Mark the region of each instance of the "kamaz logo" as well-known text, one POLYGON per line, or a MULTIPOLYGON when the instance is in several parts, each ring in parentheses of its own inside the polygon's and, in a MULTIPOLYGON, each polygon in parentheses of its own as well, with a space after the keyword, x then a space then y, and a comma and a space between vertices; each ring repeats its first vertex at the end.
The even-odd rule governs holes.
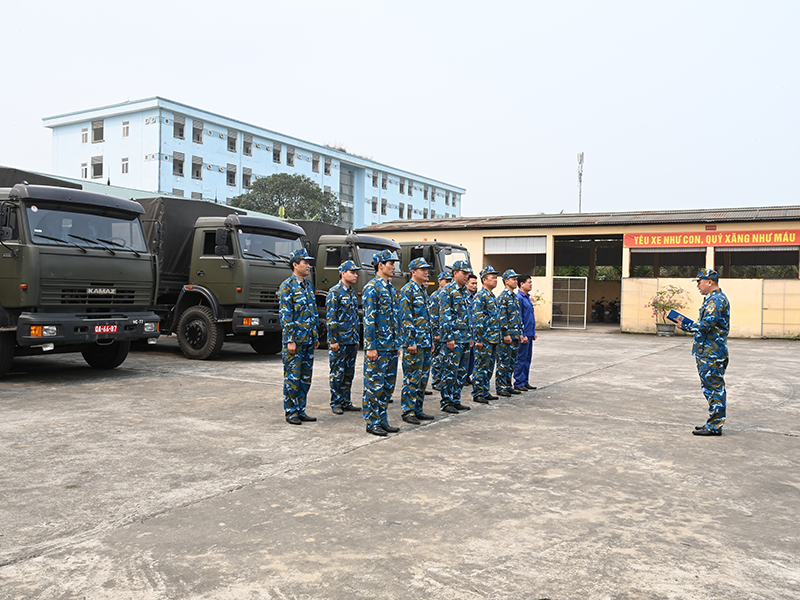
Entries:
POLYGON ((87 288, 86 291, 87 295, 116 295, 116 289, 112 288, 87 288))

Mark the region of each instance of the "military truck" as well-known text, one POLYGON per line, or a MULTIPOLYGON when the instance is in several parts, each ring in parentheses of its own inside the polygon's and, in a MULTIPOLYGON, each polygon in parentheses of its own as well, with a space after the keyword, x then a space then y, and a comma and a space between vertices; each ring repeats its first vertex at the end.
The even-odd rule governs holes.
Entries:
POLYGON ((125 361, 132 341, 144 338, 155 342, 159 334, 159 317, 149 309, 154 287, 154 259, 148 248, 140 219, 144 209, 135 202, 80 190, 48 186, 17 184, 10 188, 0 188, 0 378, 9 371, 14 357, 47 353, 80 352, 90 366, 100 369, 114 369, 125 361))
POLYGON ((429 292, 434 291, 438 286, 438 276, 443 271, 451 272, 453 264, 459 260, 464 260, 470 263, 473 269, 477 267, 471 263, 469 253, 466 247, 441 241, 432 240, 400 242, 402 262, 407 265, 413 259, 421 257, 433 266, 429 269, 429 292))
POLYGON ((274 354, 281 350, 278 290, 280 285, 291 273, 288 255, 303 246, 304 229, 287 221, 248 215, 243 211, 209 202, 168 197, 139 200, 146 211, 145 228, 148 239, 158 247, 158 283, 154 311, 160 316, 162 334, 176 334, 180 349, 187 358, 203 360, 216 357, 225 341, 247 342, 259 354, 274 354))

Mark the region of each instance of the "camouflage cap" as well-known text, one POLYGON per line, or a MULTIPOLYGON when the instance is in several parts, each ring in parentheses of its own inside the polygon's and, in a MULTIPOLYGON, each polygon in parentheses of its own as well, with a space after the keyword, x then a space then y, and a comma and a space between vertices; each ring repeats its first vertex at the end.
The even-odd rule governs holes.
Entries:
POLYGON ((425 259, 420 257, 413 260, 409 263, 408 268, 410 272, 417 269, 426 268, 430 268, 431 266, 425 259))
POLYGON ((378 265, 378 264, 397 260, 393 253, 388 250, 381 250, 373 255, 373 265, 378 265))
POLYGON ((482 278, 486 276, 486 275, 495 274, 499 274, 490 264, 480 271, 480 277, 482 278))
POLYGON ((443 271, 439 274, 438 279, 439 281, 446 280, 452 280, 452 273, 449 271, 443 271))
POLYGON ((464 260, 459 260, 454 263, 452 267, 453 272, 458 271, 462 271, 467 273, 471 273, 473 272, 468 262, 464 260))
POLYGON ((715 270, 706 268, 699 269, 696 277, 691 281, 697 281, 705 279, 717 282, 719 278, 718 274, 715 270))
POLYGON ((290 254, 289 259, 291 263, 296 263, 302 260, 313 261, 314 257, 310 256, 305 248, 301 248, 294 251, 290 254))
POLYGON ((508 269, 502 273, 502 279, 507 280, 511 278, 518 277, 519 274, 517 273, 512 269, 508 269))
POLYGON ((351 260, 347 260, 342 263, 339 267, 339 273, 343 273, 347 271, 357 271, 362 269, 358 266, 351 260))

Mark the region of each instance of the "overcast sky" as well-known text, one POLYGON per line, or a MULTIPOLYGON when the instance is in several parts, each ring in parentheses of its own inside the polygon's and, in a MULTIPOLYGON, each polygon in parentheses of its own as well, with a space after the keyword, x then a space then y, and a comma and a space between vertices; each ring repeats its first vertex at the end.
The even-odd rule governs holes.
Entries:
POLYGON ((30 2, 5 4, 0 46, 5 86, 0 99, 0 164, 52 173, 50 131, 42 126, 43 117, 157 95, 317 143, 334 144, 386 164, 466 188, 464 215, 488 215, 578 212, 577 152, 585 152, 582 212, 798 204, 800 146, 800 1, 558 1, 339 1, 168 2, 30 2))

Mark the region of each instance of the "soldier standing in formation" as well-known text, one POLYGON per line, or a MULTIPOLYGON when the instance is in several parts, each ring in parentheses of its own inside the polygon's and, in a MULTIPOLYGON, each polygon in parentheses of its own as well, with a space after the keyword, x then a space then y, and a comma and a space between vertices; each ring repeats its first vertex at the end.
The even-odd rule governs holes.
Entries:
POLYGON ((363 302, 364 340, 365 357, 363 370, 364 378, 363 410, 366 423, 366 431, 374 435, 382 436, 399 431, 399 428, 388 425, 387 405, 395 388, 400 342, 398 294, 391 282, 395 267, 395 258, 389 250, 383 250, 372 256, 377 276, 365 286, 362 295, 363 302))
MULTIPOLYGON (((474 330, 474 302, 477 291, 477 277, 474 272, 469 274, 467 284, 466 283, 469 301, 469 309, 470 327, 474 330)), ((472 379, 474 367, 474 343, 469 352, 469 359, 467 372, 464 384, 467 385, 472 385, 472 379)))
POLYGON ((434 420, 433 416, 425 414, 423 410, 424 393, 428 380, 432 359, 432 349, 433 339, 427 292, 430 265, 422 258, 415 258, 409 265, 412 279, 400 290, 402 344, 403 350, 403 383, 401 399, 402 417, 403 421, 417 425, 424 420, 434 420))
POLYGON ((438 281, 439 288, 430 295, 430 312, 432 320, 432 330, 434 337, 434 345, 431 373, 432 389, 439 391, 441 388, 441 376, 442 354, 440 313, 440 295, 445 286, 449 284, 452 280, 452 275, 449 271, 444 271, 439 274, 438 281))
POLYGON ((284 370, 284 406, 286 421, 291 424, 299 426, 302 422, 316 421, 315 417, 308 416, 305 412, 307 396, 312 378, 314 351, 318 346, 318 315, 313 285, 305 279, 310 273, 312 258, 304 248, 293 251, 289 258, 294 273, 282 283, 279 289, 279 313, 282 330, 282 355, 284 370))
POLYGON ((518 299, 515 293, 518 274, 512 269, 507 269, 502 276, 505 288, 497 300, 499 312, 499 321, 501 325, 502 342, 499 346, 498 352, 495 384, 498 396, 510 397, 508 396, 521 394, 512 387, 512 377, 516 364, 519 345, 522 332, 520 311, 518 299))
POLYGON ((499 318, 499 311, 493 291, 497 284, 497 272, 490 264, 480 272, 481 279, 483 286, 477 293, 473 302, 474 338, 474 346, 475 364, 473 376, 473 397, 476 402, 485 403, 499 398, 490 394, 490 382, 494 369, 497 356, 497 348, 501 341, 501 334, 499 318))
POLYGON ((469 410, 470 407, 461 403, 461 392, 466 376, 469 358, 469 350, 472 345, 472 335, 469 316, 469 302, 466 284, 472 270, 466 261, 456 261, 453 266, 453 281, 442 290, 439 296, 442 356, 441 410, 450 413, 456 413, 460 410, 469 410))
POLYGON ((359 341, 358 299, 352 287, 357 281, 360 268, 350 259, 339 265, 340 282, 331 288, 326 299, 326 318, 328 334, 330 373, 331 407, 333 413, 339 415, 346 411, 361 411, 359 407, 354 406, 351 401, 351 390, 359 341))

